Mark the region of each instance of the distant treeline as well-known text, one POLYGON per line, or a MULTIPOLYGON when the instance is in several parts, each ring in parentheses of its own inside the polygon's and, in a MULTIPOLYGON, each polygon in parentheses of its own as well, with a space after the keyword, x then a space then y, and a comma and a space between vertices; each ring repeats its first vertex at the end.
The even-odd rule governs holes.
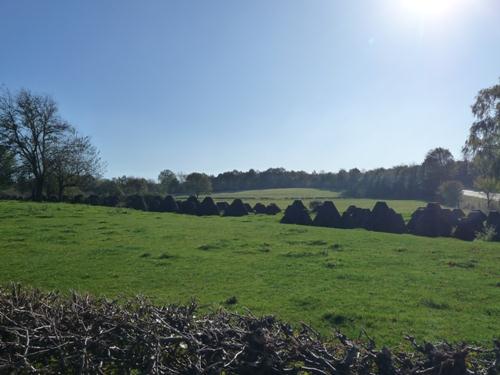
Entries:
POLYGON ((355 168, 348 171, 343 169, 336 173, 329 172, 309 173, 302 171, 288 171, 282 168, 274 168, 261 172, 250 170, 246 172, 234 171, 222 173, 216 176, 209 176, 214 192, 220 192, 259 189, 282 188, 315 188, 342 191, 346 196, 392 199, 423 199, 431 200, 435 198, 439 187, 445 181, 454 180, 459 181, 465 187, 472 187, 475 176, 474 170, 464 161, 455 161, 448 150, 436 149, 429 152, 423 164, 419 165, 404 165, 391 168, 382 168, 366 171, 361 171, 355 168))

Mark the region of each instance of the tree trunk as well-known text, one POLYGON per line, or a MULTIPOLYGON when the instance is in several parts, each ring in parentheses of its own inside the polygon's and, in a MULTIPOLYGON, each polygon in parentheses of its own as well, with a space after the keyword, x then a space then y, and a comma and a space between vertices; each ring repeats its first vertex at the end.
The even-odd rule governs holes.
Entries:
POLYGON ((58 184, 58 198, 59 202, 61 202, 63 201, 64 191, 65 187, 64 182, 62 179, 59 179, 58 184))
POLYGON ((38 176, 36 177, 35 178, 33 192, 33 200, 36 201, 42 201, 43 197, 44 177, 42 176, 38 176))

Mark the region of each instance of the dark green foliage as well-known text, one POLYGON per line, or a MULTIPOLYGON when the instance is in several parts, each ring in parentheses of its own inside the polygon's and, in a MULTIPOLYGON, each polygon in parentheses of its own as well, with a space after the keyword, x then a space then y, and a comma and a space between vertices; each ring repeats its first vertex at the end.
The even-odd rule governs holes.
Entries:
POLYGON ((203 193, 210 193, 212 190, 212 185, 209 176, 203 173, 194 172, 188 175, 184 183, 184 189, 189 193, 195 194, 197 196, 203 193))
POLYGON ((467 154, 473 157, 474 161, 478 164, 483 174, 498 180, 500 179, 500 145, 499 141, 500 127, 500 83, 491 87, 481 90, 476 98, 476 101, 472 107, 472 111, 476 120, 470 128, 470 133, 463 150, 467 154))
POLYGON ((246 209, 248 213, 252 213, 254 212, 252 206, 251 208, 250 204, 246 203, 244 203, 245 209, 246 209))
POLYGON ((127 196, 125 202, 125 207, 134 209, 138 210, 147 211, 147 206, 143 196, 138 194, 134 194, 134 195, 127 196))
POLYGON ((13 183, 13 179, 15 170, 15 159, 13 154, 4 146, 0 145, 0 188, 11 185, 13 183))
POLYGON ((461 219, 454 233, 454 237, 464 240, 469 241, 473 241, 476 237, 476 235, 484 229, 484 223, 487 218, 483 212, 479 211, 473 211, 465 218, 461 219))
POLYGON ((85 199, 85 203, 87 204, 97 206, 95 205, 100 205, 101 201, 99 197, 100 196, 94 195, 90 195, 85 199))
POLYGON ((198 215, 202 216, 219 215, 219 210, 211 197, 205 197, 201 203, 200 204, 198 210, 198 215))
POLYGON ((229 216, 238 217, 248 215, 248 212, 244 204, 241 199, 235 199, 225 210, 223 215, 225 216, 229 216))
POLYGON ((75 204, 79 204, 84 203, 85 199, 83 195, 79 194, 81 195, 76 195, 72 198, 71 202, 75 204))
POLYGON ((240 171, 225 172, 211 178, 213 190, 219 192, 261 189, 292 188, 300 188, 307 187, 339 191, 343 191, 348 197, 366 197, 382 199, 433 199, 440 184, 446 180, 457 180, 467 187, 472 187, 474 172, 469 164, 463 161, 455 161, 447 149, 434 149, 429 152, 423 165, 406 165, 389 168, 380 168, 362 172, 357 169, 353 169, 349 171, 341 170, 336 173, 308 173, 301 171, 288 171, 282 168, 273 168, 261 172, 250 170, 246 172, 240 171))
POLYGON ((446 181, 442 183, 439 187, 439 195, 443 203, 449 206, 457 207, 459 205, 461 196, 462 196, 462 192, 464 188, 463 184, 459 181, 451 180, 453 181, 446 181))
POLYGON ((438 192, 440 186, 443 182, 453 178, 453 167, 455 162, 453 156, 449 150, 439 147, 428 152, 422 166, 422 185, 424 196, 429 199, 434 199, 437 192, 438 192))
POLYGON ((166 193, 175 193, 178 188, 180 183, 175 174, 175 173, 170 170, 166 169, 166 170, 161 171, 158 177, 159 185, 161 186, 161 190, 166 193))
POLYGON ((312 221, 306 208, 301 200, 295 200, 292 204, 286 208, 284 215, 280 222, 284 224, 312 225, 312 221))
POLYGON ((341 217, 336 207, 332 201, 325 201, 325 202, 317 206, 316 210, 317 214, 313 221, 314 226, 341 228, 341 217))
POLYGON ((114 207, 118 206, 120 204, 121 200, 119 196, 113 195, 109 195, 111 196, 104 196, 101 201, 101 203, 103 206, 114 207))
POLYGON ((404 221, 401 215, 396 213, 393 209, 389 208, 386 202, 377 202, 372 210, 368 224, 368 229, 374 231, 380 232, 395 233, 400 234, 406 232, 406 226, 404 221))

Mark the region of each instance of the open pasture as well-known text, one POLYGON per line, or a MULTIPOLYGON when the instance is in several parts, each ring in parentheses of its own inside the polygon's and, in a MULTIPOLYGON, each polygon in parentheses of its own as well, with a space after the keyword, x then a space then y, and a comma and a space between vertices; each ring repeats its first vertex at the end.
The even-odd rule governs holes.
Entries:
POLYGON ((274 314, 293 323, 306 321, 326 334, 338 328, 354 337, 364 328, 382 344, 394 345, 400 342, 403 335, 410 334, 422 339, 479 342, 487 343, 500 333, 500 249, 498 244, 478 242, 470 243, 452 239, 436 239, 353 230, 330 229, 279 224, 280 217, 250 215, 242 218, 188 216, 177 214, 143 212, 125 209, 62 204, 43 204, 20 202, 0 202, 0 283, 15 281, 46 289, 76 290, 110 297, 143 293, 158 302, 186 302, 195 297, 206 309, 222 306, 231 309, 249 308, 256 314, 274 314))

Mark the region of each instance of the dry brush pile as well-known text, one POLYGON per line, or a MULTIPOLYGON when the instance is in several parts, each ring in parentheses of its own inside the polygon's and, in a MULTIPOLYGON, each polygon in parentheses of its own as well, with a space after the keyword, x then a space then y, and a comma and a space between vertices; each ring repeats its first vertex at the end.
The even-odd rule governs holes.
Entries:
POLYGON ((199 316, 194 303, 187 306, 154 306, 146 298, 138 297, 118 302, 74 294, 66 296, 51 292, 47 293, 14 285, 9 288, 0 288, 0 373, 65 373, 92 374, 96 373, 139 374, 405 374, 439 374, 443 375, 476 374, 492 375, 500 373, 500 342, 493 351, 464 345, 430 344, 419 345, 410 338, 414 350, 406 353, 392 352, 386 348, 378 350, 371 339, 355 342, 338 333, 333 340, 325 341, 316 331, 304 324, 298 331, 272 317, 256 317, 249 313, 241 315, 222 310, 199 316))

